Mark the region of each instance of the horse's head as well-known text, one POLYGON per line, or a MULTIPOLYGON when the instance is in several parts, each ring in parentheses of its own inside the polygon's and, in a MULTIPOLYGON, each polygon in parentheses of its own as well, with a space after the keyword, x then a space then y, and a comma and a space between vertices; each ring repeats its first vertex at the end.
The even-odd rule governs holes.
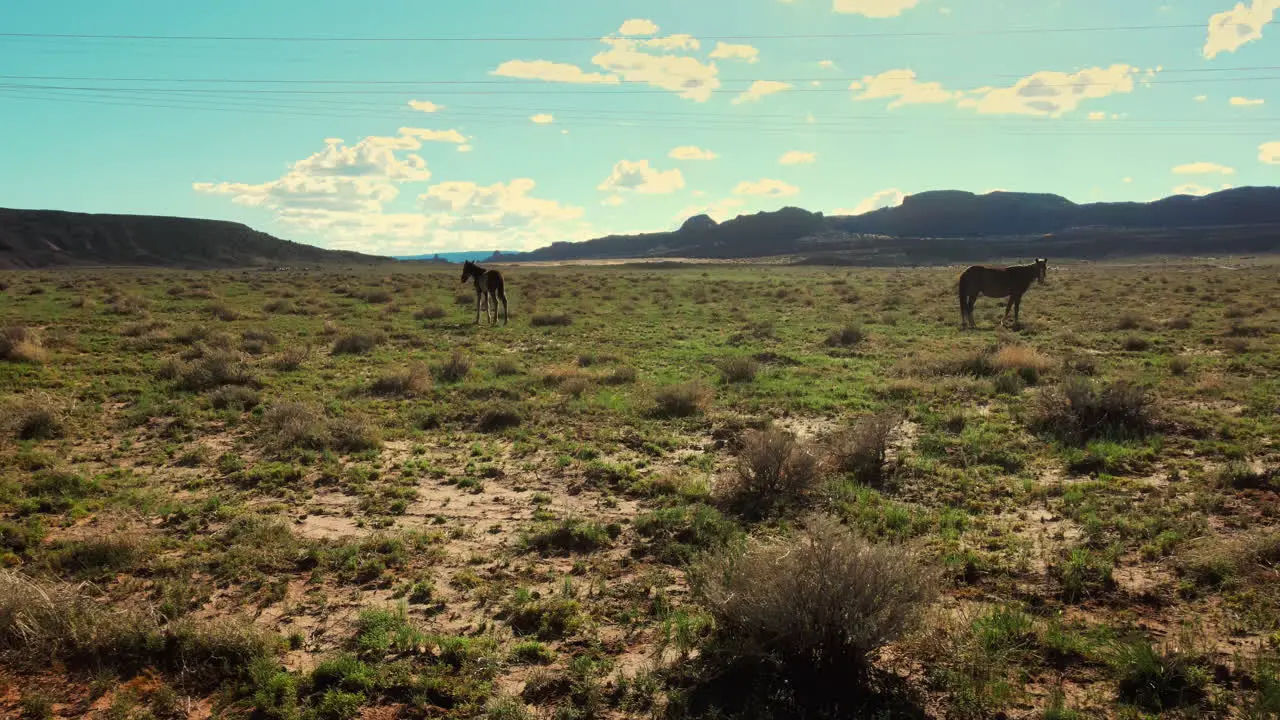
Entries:
POLYGON ((464 262, 461 279, 461 283, 465 284, 472 275, 476 273, 476 267, 472 261, 468 260, 464 262))
POLYGON ((1042 284, 1046 282, 1047 266, 1047 258, 1037 258, 1035 262, 1037 273, 1037 281, 1042 284))

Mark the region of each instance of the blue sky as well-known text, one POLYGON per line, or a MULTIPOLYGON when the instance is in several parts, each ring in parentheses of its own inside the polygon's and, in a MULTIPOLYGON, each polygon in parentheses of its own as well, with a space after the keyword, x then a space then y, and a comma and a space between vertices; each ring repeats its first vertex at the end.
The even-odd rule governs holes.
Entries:
POLYGON ((0 131, 7 144, 0 166, 0 206, 205 217, 240 221, 280 236, 324 246, 393 254, 469 249, 523 249, 610 233, 670 229, 692 213, 709 212, 718 219, 791 205, 832 213, 864 211, 929 189, 1008 190, 1058 193, 1076 201, 1147 200, 1178 192, 1199 194, 1227 186, 1280 184, 1280 32, 1280 0, 1008 0, 640 0, 447 3, 383 0, 357 5, 329 0, 195 3, 80 1, 0 4, 0 131))

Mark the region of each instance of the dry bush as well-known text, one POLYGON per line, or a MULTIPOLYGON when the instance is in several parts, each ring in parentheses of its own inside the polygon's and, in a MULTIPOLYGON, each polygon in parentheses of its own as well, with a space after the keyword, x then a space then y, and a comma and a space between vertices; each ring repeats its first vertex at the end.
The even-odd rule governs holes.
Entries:
POLYGON ((520 374, 522 371, 520 364, 513 358, 500 358, 493 364, 493 371, 496 376, 510 376, 520 374))
POLYGON ((327 448, 329 438, 327 421, 322 410, 317 406, 297 402, 287 401, 272 405, 264 414, 263 421, 266 428, 274 437, 275 445, 284 448, 305 448, 319 450, 327 448))
POLYGON ((392 298, 392 294, 388 291, 383 289, 367 289, 365 290, 357 291, 352 295, 366 302, 366 303, 377 304, 390 302, 392 298))
POLYGON ((816 458, 809 448, 798 442, 792 433, 776 428, 769 428, 764 430, 749 430, 744 433, 735 475, 722 481, 717 492, 739 513, 751 519, 761 518, 780 510, 802 506, 808 502, 819 487, 821 479, 816 458))
POLYGON ((344 416, 330 421, 328 429, 329 441, 329 447, 338 451, 353 452, 360 452, 379 448, 382 444, 381 431, 374 423, 366 418, 358 416, 344 416))
POLYGON ((426 320, 439 319, 446 316, 446 311, 438 306, 432 305, 428 305, 415 312, 414 317, 418 320, 426 320))
POLYGON ((1184 330, 1189 329, 1192 325, 1192 321, 1190 317, 1184 316, 1170 319, 1166 322, 1166 327, 1175 330, 1184 330))
POLYGON ((558 326, 567 326, 572 324, 572 316, 565 313, 558 313, 554 314, 548 313, 535 314, 531 317, 530 324, 535 327, 558 326))
POLYGON ((937 573, 914 552, 902 546, 869 544, 829 517, 813 517, 795 538, 757 539, 743 546, 725 549, 700 562, 690 573, 695 594, 715 620, 714 638, 710 649, 722 662, 770 663, 789 675, 844 675, 844 682, 857 679, 869 669, 869 655, 912 628, 937 593, 937 573))
POLYGON ((224 302, 215 302, 208 306, 208 312, 217 319, 224 321, 234 321, 242 318, 243 316, 237 309, 224 302))
POLYGON ((1146 389, 1124 381, 1097 384, 1084 378, 1069 378, 1060 388, 1040 394, 1032 426, 1037 431, 1050 433, 1065 442, 1080 443, 1099 438, 1129 438, 1145 435, 1153 426, 1152 411, 1154 400, 1146 389))
POLYGON ((582 377, 582 371, 575 366, 563 365, 556 365, 543 369, 540 374, 542 383, 552 387, 558 387, 571 380, 577 379, 582 377))
POLYGON ((1192 368, 1192 361, 1188 357, 1179 355, 1171 358, 1169 365, 1170 372, 1174 375, 1179 376, 1184 375, 1192 368))
POLYGON ((0 360, 23 363, 43 363, 47 355, 38 333, 23 327, 8 327, 0 332, 0 360))
POLYGON ((1229 337, 1223 340, 1223 347, 1230 353, 1238 355, 1247 354, 1251 349, 1250 343, 1246 338, 1240 337, 1229 337))
POLYGON ((279 646, 276 639, 247 624, 225 621, 199 624, 183 621, 161 625, 159 613, 138 608, 112 609, 86 595, 82 585, 39 582, 10 570, 0 570, 0 657, 7 666, 46 669, 52 659, 76 668, 113 669, 128 674, 149 667, 185 674, 194 681, 210 687, 225 679, 241 676, 254 661, 274 656, 279 646))
POLYGON ((462 381, 470 373, 473 364, 471 359, 461 352, 455 351, 448 360, 441 362, 432 368, 433 373, 438 381, 446 383, 454 383, 462 381))
POLYGON ((472 305, 476 302, 476 297, 474 293, 467 293, 459 293, 455 295, 455 305, 464 306, 472 305))
POLYGON ((364 354, 369 352, 386 340, 381 332, 370 332, 368 333, 348 333, 337 338, 334 342, 331 351, 332 355, 351 354, 364 354))
POLYGON ((430 390, 432 384, 430 371, 424 363, 416 362, 402 370, 385 374, 378 378, 371 384, 370 391, 376 394, 409 396, 420 395, 430 390))
POLYGON ((240 385, 226 385, 218 388, 210 393, 208 397, 211 407, 218 409, 234 409, 244 412, 256 407, 261 402, 259 393, 252 388, 240 385))
POLYGON ((580 397, 591 387, 591 378, 583 376, 576 376, 564 380, 559 386, 560 391, 566 395, 576 398, 580 397))
POLYGON ((827 450, 827 459, 832 471, 853 476, 856 481, 873 487, 881 484, 885 476, 885 465, 889 436, 898 423, 898 416, 885 412, 865 416, 849 427, 835 433, 825 441, 829 446, 827 450))
POLYGON ((600 378, 600 382, 606 385, 618 385, 629 384, 635 382, 637 378, 637 373, 636 369, 630 366, 619 366, 607 375, 600 378))
POLYGON ((711 391, 699 380, 663 386, 657 389, 654 396, 653 414, 658 417, 669 418, 686 417, 702 413, 710 403, 711 391))
POLYGON ((1151 348, 1151 341, 1142 336, 1133 335, 1125 338, 1122 344, 1123 350, 1133 352, 1142 352, 1151 348))
POLYGON ((207 390, 226 385, 241 385, 255 387, 261 385, 248 366, 242 362, 238 354, 220 350, 214 350, 190 362, 171 361, 170 365, 161 371, 162 378, 171 373, 178 389, 195 392, 207 390))
POLYGON ((1034 348, 1022 346, 1005 346, 998 351, 991 360, 991 365, 998 371, 1030 371, 1038 374, 1045 372, 1053 366, 1051 360, 1034 348))
POLYGON ((267 330, 255 329, 243 330, 241 347, 244 351, 255 355, 260 354, 270 348, 279 344, 279 339, 275 334, 267 330))
POLYGON ((523 421, 523 415, 517 406, 504 403, 484 408, 476 422, 476 429, 482 432, 495 432, 505 429, 519 426, 523 421))
POLYGON ((749 356, 735 356, 720 360, 717 364, 723 383, 742 383, 754 380, 759 368, 758 362, 749 356))
POLYGON ((831 332, 827 339, 826 344, 833 347, 850 347, 858 344, 862 342, 866 339, 866 334, 860 325, 852 324, 831 332))
POLYGON ((118 315, 127 315, 140 313, 145 309, 147 304, 145 300, 137 296, 124 294, 111 294, 106 300, 108 305, 107 312, 118 315))
POLYGON ((296 314, 300 311, 297 305, 290 300, 285 298, 281 298, 268 301, 263 308, 264 312, 272 314, 296 314))
POLYGON ((1123 331, 1139 329, 1143 324, 1143 319, 1133 313, 1124 313, 1116 320, 1115 329, 1123 331))
POLYGON ((309 358, 311 354, 311 348, 308 344, 307 346, 295 346, 287 348, 279 355, 274 358, 271 363, 274 368, 280 371, 294 371, 300 368, 309 358))
POLYGON ((65 432, 65 412, 61 402, 46 393, 36 392, 7 400, 0 408, 3 413, 3 427, 5 432, 20 440, 47 440, 62 437, 65 432))

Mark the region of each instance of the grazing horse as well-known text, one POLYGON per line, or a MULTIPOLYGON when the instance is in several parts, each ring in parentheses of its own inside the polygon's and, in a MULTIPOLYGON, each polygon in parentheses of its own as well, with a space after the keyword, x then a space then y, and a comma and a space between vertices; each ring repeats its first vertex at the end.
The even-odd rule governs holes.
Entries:
POLYGON ((501 299, 503 314, 503 323, 507 324, 507 300, 505 294, 503 277, 498 270, 486 270, 471 261, 465 261, 463 269, 461 282, 466 283, 468 279, 473 279, 476 293, 476 318, 475 323, 479 325, 482 298, 484 302, 486 319, 488 319, 490 308, 493 313, 493 324, 497 323, 497 303, 501 299))
POLYGON ((1001 324, 1007 321, 1011 309, 1014 314, 1014 326, 1018 325, 1018 316, 1022 297, 1035 280, 1044 283, 1047 269, 1047 259, 1037 258, 1034 264, 1006 267, 971 266, 960 275, 958 287, 959 302, 962 318, 962 327, 977 328, 972 314, 979 295, 994 298, 1009 298, 1001 324))

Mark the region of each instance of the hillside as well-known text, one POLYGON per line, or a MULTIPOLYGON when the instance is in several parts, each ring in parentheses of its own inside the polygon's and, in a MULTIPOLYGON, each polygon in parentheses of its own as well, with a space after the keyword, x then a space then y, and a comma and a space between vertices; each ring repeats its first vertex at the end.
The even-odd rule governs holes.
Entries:
POLYGON ((795 208, 743 216, 719 224, 707 216, 690 217, 677 231, 625 236, 611 236, 578 243, 559 242, 534 251, 504 256, 505 261, 600 259, 651 257, 731 258, 796 255, 816 260, 865 264, 933 263, 1040 254, 1061 257, 1106 257, 1158 253, 1179 254, 1261 252, 1275 251, 1280 233, 1280 187, 1245 187, 1218 192, 1202 197, 1174 196, 1148 203, 1105 203, 1077 204, 1057 195, 999 192, 982 195, 959 191, 933 191, 907 197, 899 207, 882 209, 858 216, 828 216, 795 208))
POLYGON ((381 262, 384 258, 349 252, 333 251, 280 239, 233 222, 175 217, 88 214, 56 211, 0 209, 0 269, 36 268, 66 266, 162 266, 195 268, 381 262))

